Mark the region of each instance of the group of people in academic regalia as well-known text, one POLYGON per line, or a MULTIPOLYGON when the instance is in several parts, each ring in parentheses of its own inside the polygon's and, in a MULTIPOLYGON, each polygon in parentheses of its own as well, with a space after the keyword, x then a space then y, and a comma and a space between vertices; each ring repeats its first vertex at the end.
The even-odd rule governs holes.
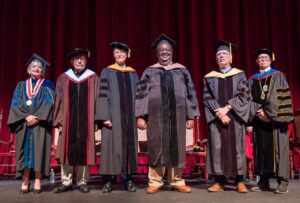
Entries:
POLYGON ((241 193, 247 193, 248 189, 243 182, 243 178, 246 173, 246 146, 245 148, 246 126, 253 131, 254 173, 260 177, 259 183, 251 188, 251 191, 271 191, 269 179, 273 177, 277 178, 278 185, 273 193, 279 194, 288 193, 289 167, 289 144, 287 132, 288 123, 293 120, 293 111, 290 91, 286 78, 283 73, 275 69, 271 68, 271 63, 274 59, 274 55, 272 51, 264 48, 257 50, 254 54, 259 70, 260 71, 247 80, 244 71, 231 67, 232 59, 232 44, 225 41, 220 41, 216 48, 216 61, 220 70, 213 71, 204 76, 204 87, 203 98, 206 120, 208 124, 208 141, 206 161, 206 172, 214 177, 214 184, 208 188, 208 192, 218 192, 223 191, 227 182, 227 177, 235 177, 236 190, 241 193))
MULTIPOLYGON (((84 193, 89 192, 89 166, 95 165, 95 131, 101 128, 101 151, 100 172, 103 182, 102 193, 111 193, 116 175, 123 173, 125 191, 136 192, 136 187, 132 178, 137 170, 138 139, 137 128, 147 131, 147 136, 149 167, 147 194, 153 194, 158 192, 164 184, 163 178, 166 174, 172 190, 190 194, 191 190, 182 178, 182 170, 185 166, 186 129, 194 128, 194 119, 200 116, 197 98, 192 78, 187 68, 181 64, 173 62, 173 52, 177 42, 162 33, 151 46, 156 50, 157 63, 147 67, 139 80, 135 70, 125 64, 132 53, 128 45, 118 42, 111 42, 115 63, 102 69, 100 77, 86 65, 90 54, 89 50, 78 48, 64 55, 70 62, 71 67, 59 76, 55 88, 51 81, 45 79, 46 66, 51 64, 35 53, 26 64, 29 79, 18 83, 13 96, 8 121, 8 125, 12 133, 16 133, 16 176, 22 179, 20 193, 24 194, 32 191, 36 194, 42 193, 41 180, 44 176, 49 176, 51 141, 51 134, 53 126, 59 130, 58 142, 55 157, 61 165, 61 183, 53 192, 60 193, 73 190, 75 181, 78 190, 84 193), (33 191, 30 186, 30 179, 34 179, 33 191)), ((206 170, 214 179, 214 183, 208 188, 208 192, 218 192, 224 190, 228 177, 235 177, 237 192, 244 193, 249 191, 243 182, 246 171, 245 138, 247 125, 253 127, 255 174, 260 176, 258 184, 250 189, 253 191, 271 190, 268 178, 277 177, 278 186, 274 193, 286 193, 289 177, 287 124, 293 120, 291 97, 287 81, 283 73, 271 67, 273 52, 267 49, 260 49, 254 54, 260 71, 247 80, 243 70, 232 67, 232 44, 225 41, 219 41, 215 50, 218 69, 205 75, 203 97, 206 120, 208 124, 206 170)))

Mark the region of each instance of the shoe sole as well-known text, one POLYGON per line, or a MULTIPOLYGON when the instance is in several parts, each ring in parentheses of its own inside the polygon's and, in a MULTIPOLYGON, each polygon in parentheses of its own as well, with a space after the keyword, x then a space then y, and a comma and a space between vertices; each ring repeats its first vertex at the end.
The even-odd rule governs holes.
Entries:
POLYGON ((70 191, 73 191, 73 188, 69 188, 71 189, 61 190, 55 190, 52 192, 57 193, 62 193, 70 191))
POLYGON ((207 191, 212 193, 215 192, 221 192, 225 190, 223 189, 219 189, 221 190, 209 190, 207 191))
POLYGON ((268 191, 272 191, 269 189, 250 189, 250 191, 255 192, 259 192, 268 191))
POLYGON ((147 194, 154 194, 159 192, 159 190, 155 191, 152 192, 146 191, 147 194))
POLYGON ((284 192, 276 191, 274 191, 274 194, 285 194, 289 192, 288 190, 284 192))
POLYGON ((193 190, 186 191, 182 190, 178 190, 178 189, 172 187, 171 190, 171 191, 175 191, 183 193, 191 193, 192 191, 193 190))
POLYGON ((30 192, 31 191, 19 191, 19 194, 26 194, 30 192))
POLYGON ((39 194, 43 191, 40 189, 38 190, 34 189, 33 192, 33 194, 39 194))
POLYGON ((191 193, 193 191, 182 191, 174 189, 174 190, 171 191, 176 191, 182 193, 191 193))

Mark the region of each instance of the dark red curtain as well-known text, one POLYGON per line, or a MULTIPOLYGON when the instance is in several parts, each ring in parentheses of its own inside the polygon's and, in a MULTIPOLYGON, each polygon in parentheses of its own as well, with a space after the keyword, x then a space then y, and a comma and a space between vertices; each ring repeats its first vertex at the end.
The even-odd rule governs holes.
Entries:
POLYGON ((132 57, 128 63, 136 69, 140 75, 147 66, 156 63, 155 51, 150 49, 150 43, 162 32, 168 34, 178 42, 178 46, 175 52, 175 60, 187 66, 192 74, 198 95, 201 112, 200 127, 201 136, 206 137, 206 125, 203 110, 202 100, 203 76, 210 71, 216 68, 214 56, 212 48, 218 40, 223 39, 233 42, 239 46, 234 52, 234 66, 244 69, 249 76, 257 70, 253 53, 257 49, 263 47, 272 49, 276 54, 276 61, 272 66, 286 73, 292 91, 294 107, 296 109, 300 108, 299 52, 300 44, 300 1, 295 0, 158 0, 18 0, 0 0, 0 109, 3 115, 0 139, 9 139, 8 130, 6 125, 9 108, 13 91, 18 81, 26 79, 27 75, 24 65, 33 52, 37 53, 49 61, 52 65, 47 72, 47 78, 55 82, 57 77, 67 68, 69 62, 64 59, 65 53, 77 47, 89 48, 92 54, 88 64, 99 74, 102 68, 112 63, 112 51, 108 44, 112 41, 116 40, 127 43, 132 49, 132 57))

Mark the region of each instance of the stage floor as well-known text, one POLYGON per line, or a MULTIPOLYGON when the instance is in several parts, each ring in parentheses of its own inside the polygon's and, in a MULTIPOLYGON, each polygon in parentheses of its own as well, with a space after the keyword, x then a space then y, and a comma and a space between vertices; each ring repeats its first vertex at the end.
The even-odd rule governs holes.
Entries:
MULTIPOLYGON (((103 194, 101 190, 102 186, 100 179, 92 179, 90 186, 91 190, 90 193, 84 194, 77 190, 59 194, 54 194, 52 191, 55 186, 47 181, 43 181, 44 186, 41 194, 37 195, 30 193, 22 195, 18 193, 21 181, 17 180, 0 180, 0 192, 1 202, 9 203, 13 202, 20 203, 24 202, 43 203, 53 202, 72 203, 80 202, 83 203, 151 203, 158 203, 180 202, 189 203, 211 203, 215 202, 230 203, 242 202, 243 203, 256 203, 260 202, 265 203, 278 203, 276 202, 292 203, 299 202, 300 196, 300 182, 298 179, 290 181, 289 189, 289 193, 279 195, 272 192, 250 192, 246 194, 240 194, 235 191, 233 186, 228 186, 225 191, 217 193, 208 193, 207 188, 211 183, 211 181, 206 182, 202 180, 188 180, 186 183, 192 187, 192 193, 188 194, 185 194, 174 191, 167 185, 158 193, 149 195, 145 193, 146 183, 142 182, 137 185, 138 190, 134 193, 130 193, 123 190, 123 184, 114 185, 114 190, 109 194, 103 194)), ((274 181, 271 182, 271 187, 275 189, 277 183, 274 181)), ((256 182, 248 182, 247 186, 251 187, 256 182)))

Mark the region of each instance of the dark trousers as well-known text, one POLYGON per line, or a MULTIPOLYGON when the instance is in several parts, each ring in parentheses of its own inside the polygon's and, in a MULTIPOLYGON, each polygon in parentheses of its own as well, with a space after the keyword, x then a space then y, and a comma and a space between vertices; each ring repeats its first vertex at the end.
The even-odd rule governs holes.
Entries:
MULTIPOLYGON (((110 183, 114 183, 116 179, 116 175, 103 175, 102 177, 104 184, 110 182, 110 183)), ((132 175, 130 174, 126 174, 124 179, 124 183, 127 184, 131 179, 132 181, 132 175)))
MULTIPOLYGON (((214 176, 215 178, 215 182, 221 184, 219 185, 223 185, 227 184, 227 180, 226 176, 222 175, 218 175, 214 176)), ((235 184, 238 184, 239 182, 243 182, 243 177, 245 176, 241 175, 237 175, 235 179, 235 184)))
MULTIPOLYGON (((260 178, 259 182, 258 183, 259 186, 269 186, 269 179, 275 177, 271 174, 263 174, 265 175, 261 175, 260 178)), ((276 177, 277 179, 277 183, 280 184, 286 184, 286 185, 288 184, 288 180, 287 180, 282 177, 276 177)))

